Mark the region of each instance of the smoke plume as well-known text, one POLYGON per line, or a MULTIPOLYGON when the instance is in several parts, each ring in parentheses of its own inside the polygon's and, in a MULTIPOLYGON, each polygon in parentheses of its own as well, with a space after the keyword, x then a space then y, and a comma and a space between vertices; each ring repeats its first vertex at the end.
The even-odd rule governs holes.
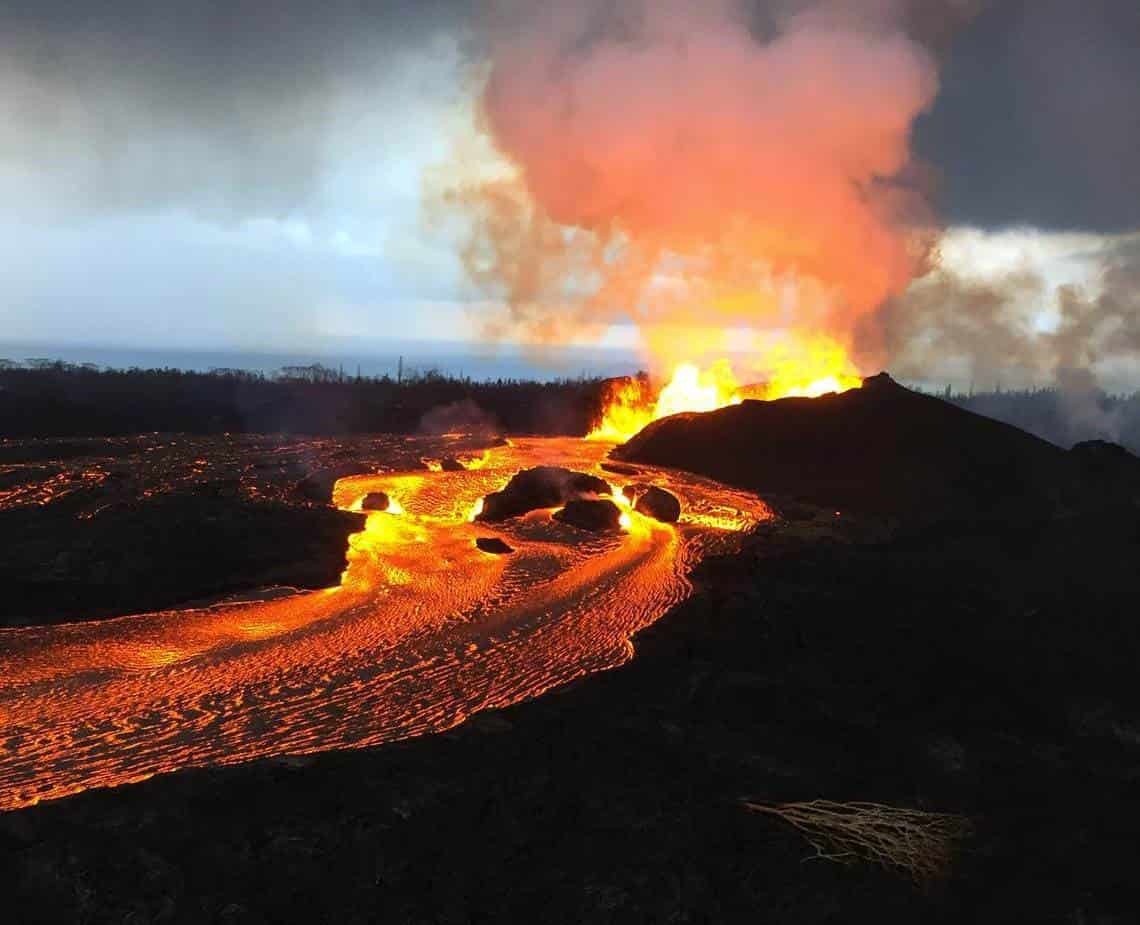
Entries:
POLYGON ((973 10, 975 3, 826 0, 756 4, 584 0, 555 4, 502 0, 484 11, 488 69, 481 101, 481 125, 514 172, 450 192, 474 223, 464 256, 470 276, 508 308, 488 325, 489 332, 549 343, 599 333, 614 322, 633 321, 657 361, 746 346, 738 341, 740 328, 824 330, 846 343, 858 321, 904 289, 924 267, 935 224, 925 193, 926 175, 908 148, 912 123, 933 102, 938 86, 934 48, 973 10))
POLYGON ((424 414, 418 427, 419 434, 436 435, 458 433, 489 435, 501 433, 502 428, 494 415, 481 408, 470 398, 434 407, 424 414))
POLYGON ((991 278, 970 277, 941 263, 936 252, 932 257, 934 268, 903 295, 887 301, 873 324, 862 327, 860 341, 865 352, 892 357, 892 369, 904 377, 929 378, 956 362, 970 381, 988 386, 1014 375, 1024 384, 1053 383, 1072 393, 1087 391, 1097 385, 1097 374, 1115 363, 1140 361, 1140 235, 1113 239, 1086 258, 1095 269, 1087 283, 1051 286, 1038 270, 1025 266, 991 278))

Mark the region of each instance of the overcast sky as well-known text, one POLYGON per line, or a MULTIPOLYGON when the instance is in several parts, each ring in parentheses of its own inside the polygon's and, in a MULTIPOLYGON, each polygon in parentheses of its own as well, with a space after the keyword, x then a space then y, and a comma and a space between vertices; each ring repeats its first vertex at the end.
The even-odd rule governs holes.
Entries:
MULTIPOLYGON (((6 0, 0 7, 0 229, 0 340, 294 349, 325 336, 456 338, 471 332, 463 304, 471 301, 451 235, 425 222, 421 202, 424 170, 447 159, 469 113, 471 90, 466 64, 479 55, 468 28, 473 3, 456 0, 245 0, 92 0, 6 0)), ((1007 229, 1025 227, 1038 252, 1065 259, 1064 242, 1105 240, 1140 227, 1140 6, 1131 0, 995 0, 949 45, 935 108, 916 126, 916 149, 940 177, 939 208, 949 224, 993 232, 1003 254, 1016 242, 1007 229), (1056 234, 1057 247, 1040 248, 1041 239, 1056 234)))

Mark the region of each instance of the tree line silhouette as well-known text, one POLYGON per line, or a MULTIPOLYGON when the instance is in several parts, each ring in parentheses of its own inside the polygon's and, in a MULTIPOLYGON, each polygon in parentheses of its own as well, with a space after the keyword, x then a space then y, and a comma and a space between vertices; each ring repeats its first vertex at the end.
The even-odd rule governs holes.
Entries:
MULTIPOLYGON (((537 381, 508 378, 482 380, 446 375, 435 370, 401 372, 400 378, 352 375, 320 364, 286 367, 272 375, 237 369, 216 369, 206 373, 171 369, 109 369, 42 358, 21 363, 0 359, 0 437, 113 436, 144 432, 231 433, 280 433, 334 435, 377 432, 400 433, 491 430, 512 433, 583 435, 596 423, 607 380, 587 377, 537 381)), ((1064 447, 1089 439, 1112 440, 1140 454, 1140 393, 1124 396, 1046 388, 1028 390, 955 393, 948 387, 941 397, 974 412, 1003 421, 1064 447)))
POLYGON ((604 380, 587 378, 543 382, 504 378, 483 381, 448 376, 433 370, 405 373, 400 382, 390 377, 349 376, 325 366, 291 367, 273 375, 233 369, 193 372, 174 369, 103 369, 60 362, 27 364, 0 363, 0 437, 112 436, 155 431, 197 433, 282 433, 330 435, 377 432, 416 433, 425 430, 492 430, 516 433, 583 434, 589 430, 600 406, 604 380))
POLYGON ((1106 440, 1120 444, 1140 455, 1140 392, 1124 395, 1112 395, 1099 390, 1067 390, 1055 387, 1020 390, 996 390, 986 392, 954 393, 948 389, 942 397, 970 411, 1008 423, 1067 449, 1076 443, 1089 440, 1106 440))

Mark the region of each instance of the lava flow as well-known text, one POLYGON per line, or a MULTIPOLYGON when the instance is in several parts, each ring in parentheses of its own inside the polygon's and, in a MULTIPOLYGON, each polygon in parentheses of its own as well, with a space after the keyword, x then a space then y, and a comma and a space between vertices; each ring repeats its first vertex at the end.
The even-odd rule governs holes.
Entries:
POLYGON ((489 449, 478 468, 352 476, 336 483, 334 502, 353 510, 369 492, 386 492, 390 509, 369 513, 365 529, 351 537, 347 568, 338 587, 276 598, 122 617, 103 622, 0 630, 4 669, 0 685, 0 808, 9 810, 95 787, 115 786, 182 768, 375 744, 452 727, 477 711, 516 703, 586 673, 613 667, 631 657, 630 637, 688 594, 687 571, 704 553, 729 549, 741 532, 772 515, 757 497, 683 474, 646 469, 640 480, 662 485, 682 499, 681 522, 669 526, 635 513, 614 485, 624 528, 617 534, 587 534, 540 511, 494 526, 472 521, 482 498, 524 467, 555 464, 615 480, 599 467, 607 447, 598 441, 535 438, 489 449), (475 547, 476 537, 497 535, 515 551, 497 556, 475 547))

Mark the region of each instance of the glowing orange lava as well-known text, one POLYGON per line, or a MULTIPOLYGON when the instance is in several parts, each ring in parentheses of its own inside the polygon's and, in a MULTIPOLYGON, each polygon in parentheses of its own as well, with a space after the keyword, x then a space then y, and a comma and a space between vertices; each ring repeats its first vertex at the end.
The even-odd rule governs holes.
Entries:
POLYGON ((766 350, 760 365, 764 379, 761 383, 741 385, 727 360, 720 360, 703 369, 692 363, 677 364, 668 383, 656 394, 643 379, 629 379, 617 384, 606 398, 607 403, 599 422, 587 439, 610 442, 625 442, 654 420, 684 412, 707 412, 749 399, 773 400, 788 397, 813 397, 860 387, 862 382, 844 348, 828 337, 799 335, 766 350))
POLYGON ((617 535, 585 534, 539 510, 500 525, 470 522, 484 494, 501 488, 519 469, 548 463, 600 475, 606 444, 566 439, 529 439, 489 450, 481 467, 455 472, 419 470, 347 477, 335 483, 334 503, 343 509, 359 509, 366 494, 383 491, 391 500, 387 511, 368 512, 365 528, 351 537, 341 584, 324 590, 86 623, 0 629, 0 810, 9 810, 101 786, 115 786, 185 767, 235 763, 260 757, 371 745, 449 728, 480 710, 505 706, 632 657, 631 637, 691 592, 686 573, 704 555, 732 550, 741 531, 772 515, 758 497, 677 473, 644 469, 644 477, 682 499, 681 522, 668 526, 633 512, 626 497, 615 493, 624 529, 617 535), (496 533, 514 552, 490 556, 475 547, 475 538, 496 533))
POLYGON ((620 442, 627 439, 654 420, 684 411, 710 411, 741 401, 736 395, 738 384, 728 364, 721 362, 703 371, 693 364, 685 363, 676 366, 669 382, 654 397, 647 383, 639 379, 632 379, 618 385, 610 395, 600 422, 588 436, 590 440, 620 442))

